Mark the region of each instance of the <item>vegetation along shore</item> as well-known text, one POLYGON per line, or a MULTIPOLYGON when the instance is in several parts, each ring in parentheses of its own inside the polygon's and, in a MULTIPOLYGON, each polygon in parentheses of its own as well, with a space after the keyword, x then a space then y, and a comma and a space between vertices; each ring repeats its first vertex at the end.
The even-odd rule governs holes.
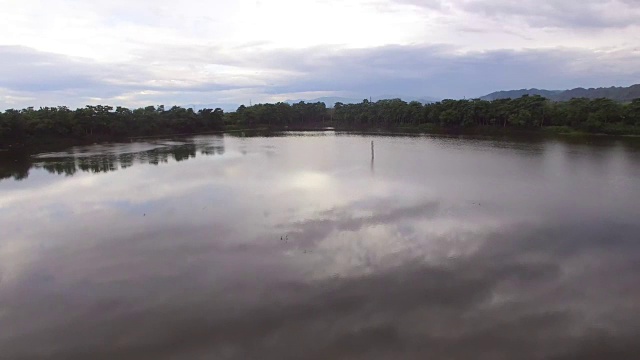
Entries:
POLYGON ((167 108, 161 105, 135 109, 107 106, 88 106, 73 110, 63 106, 5 110, 0 115, 0 147, 5 148, 44 142, 66 141, 71 142, 120 140, 133 137, 176 134, 185 134, 242 129, 263 128, 275 130, 288 129, 292 130, 328 127, 344 130, 361 130, 382 129, 390 131, 427 132, 540 131, 554 133, 591 133, 617 135, 640 135, 640 98, 625 103, 603 98, 598 99, 576 98, 563 102, 556 102, 538 95, 510 99, 498 99, 491 101, 478 99, 464 100, 447 100, 424 104, 416 101, 406 102, 399 99, 382 100, 375 102, 365 100, 356 104, 337 103, 331 109, 322 102, 309 103, 301 102, 292 104, 281 102, 273 104, 257 104, 249 107, 241 106, 234 112, 225 112, 219 108, 197 110, 175 106, 167 108))

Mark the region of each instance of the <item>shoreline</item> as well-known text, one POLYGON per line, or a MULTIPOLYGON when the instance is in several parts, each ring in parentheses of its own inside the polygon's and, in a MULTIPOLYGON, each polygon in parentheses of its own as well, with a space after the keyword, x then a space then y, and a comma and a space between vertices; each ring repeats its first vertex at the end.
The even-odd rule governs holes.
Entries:
POLYGON ((234 135, 247 133, 251 136, 267 136, 280 133, 313 132, 323 132, 332 131, 336 133, 347 133, 360 135, 383 136, 421 136, 428 135, 461 136, 502 136, 518 138, 526 137, 547 138, 559 137, 568 138, 588 137, 609 138, 640 138, 640 134, 622 134, 592 133, 565 128, 561 129, 546 128, 524 129, 485 127, 453 128, 434 127, 427 129, 415 127, 387 128, 364 128, 301 126, 295 127, 251 127, 239 129, 235 128, 222 130, 199 132, 174 133, 129 137, 110 136, 88 137, 77 138, 73 137, 63 137, 29 138, 25 143, 0 144, 0 151, 7 152, 30 150, 36 150, 45 151, 76 146, 143 141, 147 139, 159 139, 177 137, 184 137, 204 135, 234 135))

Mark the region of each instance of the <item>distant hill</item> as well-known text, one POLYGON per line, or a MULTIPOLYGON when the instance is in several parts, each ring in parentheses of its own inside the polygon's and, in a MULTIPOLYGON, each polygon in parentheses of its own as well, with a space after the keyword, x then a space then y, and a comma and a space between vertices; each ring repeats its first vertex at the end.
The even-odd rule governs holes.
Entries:
POLYGON ((406 102, 417 101, 424 104, 432 103, 437 102, 443 100, 439 98, 425 96, 421 97, 404 96, 385 94, 387 95, 382 95, 377 97, 373 97, 371 101, 376 101, 388 99, 395 99, 399 98, 406 102))
POLYGON ((328 107, 333 107, 337 101, 345 104, 349 104, 362 102, 363 99, 352 98, 340 97, 321 97, 319 98, 309 99, 305 99, 287 100, 284 102, 291 104, 298 103, 302 101, 309 103, 323 102, 328 107))
POLYGON ((562 101, 566 101, 575 98, 583 97, 592 99, 599 98, 607 98, 618 101, 623 102, 631 101, 640 97, 640 84, 636 84, 629 87, 590 88, 588 89, 580 88, 565 91, 557 95, 553 100, 562 101))
POLYGON ((209 104, 189 104, 183 105, 183 107, 188 108, 193 108, 195 112, 196 111, 207 108, 209 109, 213 109, 220 108, 224 111, 227 112, 231 112, 236 111, 236 110, 239 106, 239 104, 224 103, 211 103, 209 104))
POLYGON ((525 89, 494 92, 490 94, 480 97, 480 99, 490 101, 500 99, 513 98, 511 99, 519 98, 525 95, 539 95, 550 99, 554 97, 563 92, 562 90, 546 90, 531 88, 533 89, 525 89))
POLYGON ((573 98, 581 98, 581 97, 593 99, 598 98, 607 98, 622 102, 627 102, 640 97, 640 83, 629 87, 590 88, 589 89, 581 88, 577 88, 569 90, 558 90, 526 89, 506 91, 500 91, 489 94, 482 97, 480 99, 489 101, 499 99, 514 98, 518 98, 524 95, 539 95, 555 101, 567 101, 573 98))
MULTIPOLYGON (((303 101, 307 103, 324 102, 327 107, 334 107, 336 102, 340 102, 346 104, 351 104, 360 103, 366 98, 362 98, 330 97, 319 97, 321 98, 309 99, 287 100, 286 102, 290 104, 297 103, 303 101)), ((389 99, 394 99, 399 98, 407 102, 416 101, 420 102, 424 104, 436 102, 440 100, 436 98, 430 97, 414 97, 394 95, 381 95, 379 96, 371 97, 371 101, 376 102, 380 100, 389 99)))

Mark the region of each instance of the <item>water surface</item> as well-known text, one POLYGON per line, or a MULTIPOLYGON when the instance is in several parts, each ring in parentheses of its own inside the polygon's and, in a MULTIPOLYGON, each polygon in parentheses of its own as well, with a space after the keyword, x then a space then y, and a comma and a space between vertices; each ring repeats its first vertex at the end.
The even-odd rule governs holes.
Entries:
POLYGON ((78 147, 30 156, 1 153, 0 184, 0 353, 2 359, 593 359, 639 359, 640 351, 640 147, 635 141, 604 138, 574 141, 439 137, 378 137, 329 133, 293 133, 272 137, 204 136, 78 147), (375 141, 375 159, 371 159, 370 141, 375 141))

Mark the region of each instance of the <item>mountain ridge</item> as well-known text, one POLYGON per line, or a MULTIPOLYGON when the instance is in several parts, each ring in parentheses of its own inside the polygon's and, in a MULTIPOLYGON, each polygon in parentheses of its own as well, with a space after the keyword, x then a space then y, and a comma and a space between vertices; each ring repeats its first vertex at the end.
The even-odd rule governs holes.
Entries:
POLYGON ((554 90, 538 89, 534 88, 530 89, 525 89, 501 91, 494 92, 481 97, 478 99, 491 101, 499 99, 518 98, 527 95, 539 95, 554 101, 568 101, 574 98, 587 98, 589 99, 604 98, 622 102, 628 102, 640 97, 640 84, 636 84, 628 87, 614 87, 584 88, 580 87, 566 90, 554 90))

